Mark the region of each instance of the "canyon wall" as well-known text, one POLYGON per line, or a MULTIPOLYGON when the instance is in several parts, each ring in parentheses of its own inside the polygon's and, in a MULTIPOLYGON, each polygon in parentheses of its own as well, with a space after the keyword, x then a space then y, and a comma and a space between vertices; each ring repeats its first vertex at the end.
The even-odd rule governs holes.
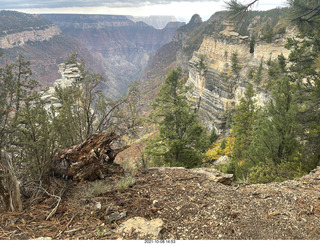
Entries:
POLYGON ((61 31, 55 26, 51 26, 41 30, 42 29, 38 30, 37 29, 33 30, 24 31, 6 35, 2 36, 0 36, 0 48, 5 49, 22 46, 26 44, 28 42, 34 42, 38 41, 40 42, 44 41, 48 41, 53 38, 53 37, 61 34, 61 31))
POLYGON ((270 92, 268 78, 269 65, 282 53, 287 58, 290 52, 284 46, 288 37, 297 37, 298 33, 285 18, 287 9, 274 9, 267 11, 251 11, 237 20, 231 19, 227 11, 217 12, 203 23, 199 15, 194 15, 188 24, 181 27, 176 31, 173 41, 159 49, 156 54, 149 62, 148 68, 144 74, 144 88, 147 100, 151 102, 165 78, 164 72, 176 67, 181 67, 184 75, 187 79, 187 85, 194 89, 190 97, 194 110, 200 115, 200 119, 209 132, 214 128, 218 134, 228 133, 232 120, 232 113, 244 94, 249 83, 251 83, 256 91, 257 106, 264 106, 270 98, 270 92), (238 75, 232 69, 232 58, 235 54, 240 68, 238 75))
POLYGON ((264 106, 267 102, 269 98, 268 90, 265 88, 268 86, 266 78, 268 66, 266 63, 277 59, 278 55, 283 54, 287 59, 290 51, 283 47, 287 37, 293 34, 292 30, 289 27, 285 34, 277 36, 271 44, 263 41, 258 41, 254 46, 254 51, 250 54, 250 41, 248 36, 242 36, 233 30, 227 29, 213 35, 205 36, 199 49, 193 53, 193 57, 189 62, 189 77, 187 83, 194 89, 192 97, 196 111, 197 110, 204 125, 209 129, 215 128, 219 134, 225 129, 226 118, 226 113, 237 105, 244 94, 248 83, 252 83, 256 91, 255 98, 258 106, 264 106), (239 75, 235 75, 232 71, 232 55, 236 54, 241 68, 239 75), (255 76, 260 65, 263 71, 260 79, 255 81, 247 76, 251 71, 255 76))

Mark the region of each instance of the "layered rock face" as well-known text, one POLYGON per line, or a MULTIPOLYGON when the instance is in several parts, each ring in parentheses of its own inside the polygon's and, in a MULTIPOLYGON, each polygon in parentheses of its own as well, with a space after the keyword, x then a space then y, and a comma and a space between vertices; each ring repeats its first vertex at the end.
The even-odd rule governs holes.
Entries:
POLYGON ((162 30, 158 30, 142 22, 135 23, 124 16, 104 15, 61 15, 56 14, 52 15, 44 15, 44 17, 56 24, 63 32, 75 38, 80 41, 92 52, 103 60, 104 68, 104 73, 113 89, 105 92, 114 97, 119 96, 126 92, 128 84, 135 80, 139 80, 144 69, 151 54, 163 45, 171 41, 177 28, 182 24, 178 22, 169 24, 162 30))
POLYGON ((262 106, 266 104, 268 100, 268 93, 264 86, 262 77, 258 82, 254 82, 247 77, 251 69, 256 71, 261 64, 263 71, 267 69, 266 61, 276 59, 281 53, 287 58, 290 51, 284 48, 283 42, 287 39, 283 36, 272 43, 259 42, 255 45, 253 53, 250 53, 249 36, 240 36, 237 32, 230 30, 225 30, 213 35, 205 36, 202 44, 198 51, 194 52, 192 59, 189 62, 189 77, 187 84, 194 88, 193 97, 195 108, 199 113, 202 121, 208 129, 215 128, 219 134, 223 131, 226 121, 225 115, 227 111, 235 107, 239 102, 244 93, 249 82, 253 84, 257 93, 255 98, 258 105, 262 106), (238 77, 233 74, 231 69, 232 63, 231 59, 233 54, 237 55, 241 69, 238 77))
POLYGON ((41 98, 44 101, 45 105, 45 109, 49 111, 52 105, 55 108, 59 108, 62 106, 58 99, 54 96, 55 94, 55 88, 58 87, 64 88, 69 87, 76 86, 78 83, 82 78, 81 73, 77 65, 75 64, 70 64, 62 63, 60 64, 59 65, 59 72, 61 76, 61 78, 56 80, 53 84, 53 86, 48 87, 47 91, 42 93, 41 98))
POLYGON ((61 34, 61 31, 55 26, 51 26, 47 28, 42 30, 37 30, 37 29, 19 32, 2 36, 0 36, 0 48, 5 49, 17 47, 25 45, 28 42, 37 42, 48 41, 53 38, 53 37, 61 34))

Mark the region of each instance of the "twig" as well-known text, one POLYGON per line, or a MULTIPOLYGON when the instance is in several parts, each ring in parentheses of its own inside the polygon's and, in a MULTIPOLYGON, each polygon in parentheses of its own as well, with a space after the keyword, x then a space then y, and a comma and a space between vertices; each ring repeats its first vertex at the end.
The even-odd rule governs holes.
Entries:
POLYGON ((53 195, 50 195, 57 198, 58 200, 56 207, 54 208, 46 218, 46 220, 50 219, 51 218, 53 214, 55 214, 56 211, 60 203, 61 199, 61 197, 53 195))
POLYGON ((65 231, 65 233, 69 233, 81 230, 84 228, 82 227, 81 227, 74 229, 65 231))
POLYGON ((73 215, 70 220, 65 226, 60 232, 58 232, 60 233, 55 236, 60 237, 63 232, 67 232, 65 231, 68 226, 70 225, 73 220, 75 216, 76 215, 73 215))
POLYGON ((40 188, 48 195, 52 197, 54 197, 58 199, 58 201, 55 207, 49 214, 46 218, 46 220, 50 219, 52 216, 53 215, 54 215, 61 201, 61 197, 56 195, 51 194, 45 189, 40 185, 40 188))

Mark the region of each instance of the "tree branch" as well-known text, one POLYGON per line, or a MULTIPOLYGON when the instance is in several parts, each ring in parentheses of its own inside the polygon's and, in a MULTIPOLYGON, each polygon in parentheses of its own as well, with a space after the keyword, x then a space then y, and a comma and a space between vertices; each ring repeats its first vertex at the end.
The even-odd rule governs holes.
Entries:
POLYGON ((304 13, 301 15, 297 17, 290 21, 292 21, 292 22, 297 20, 302 21, 310 22, 310 20, 320 13, 320 3, 319 5, 305 13, 304 13), (310 17, 304 19, 303 17, 305 17, 311 14, 312 14, 310 17))

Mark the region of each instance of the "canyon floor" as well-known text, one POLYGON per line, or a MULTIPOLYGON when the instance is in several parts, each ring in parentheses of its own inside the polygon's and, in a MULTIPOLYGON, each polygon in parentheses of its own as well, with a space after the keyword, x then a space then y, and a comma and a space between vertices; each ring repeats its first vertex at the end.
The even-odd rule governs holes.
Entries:
POLYGON ((293 239, 320 239, 320 168, 301 178, 280 183, 258 184, 253 185, 241 184, 233 184, 229 186, 214 182, 205 174, 182 168, 153 168, 139 171, 135 173, 135 183, 127 189, 121 191, 117 185, 119 177, 110 177, 99 182, 68 182, 67 188, 62 179, 51 179, 52 183, 48 192, 52 192, 52 196, 30 206, 22 212, 10 212, 2 213, 0 217, 0 239, 71 239, 75 240, 98 239, 156 239, 160 238, 180 240, 207 239, 233 239, 237 240, 252 239, 276 240, 293 239), (125 223, 138 217, 150 227, 155 222, 160 223, 157 228, 159 235, 155 236, 139 232, 139 224, 126 231, 122 228, 125 223), (98 194, 96 189, 99 185, 103 187, 102 193, 98 194), (55 194, 59 195, 64 187, 65 191, 60 200, 55 194))

